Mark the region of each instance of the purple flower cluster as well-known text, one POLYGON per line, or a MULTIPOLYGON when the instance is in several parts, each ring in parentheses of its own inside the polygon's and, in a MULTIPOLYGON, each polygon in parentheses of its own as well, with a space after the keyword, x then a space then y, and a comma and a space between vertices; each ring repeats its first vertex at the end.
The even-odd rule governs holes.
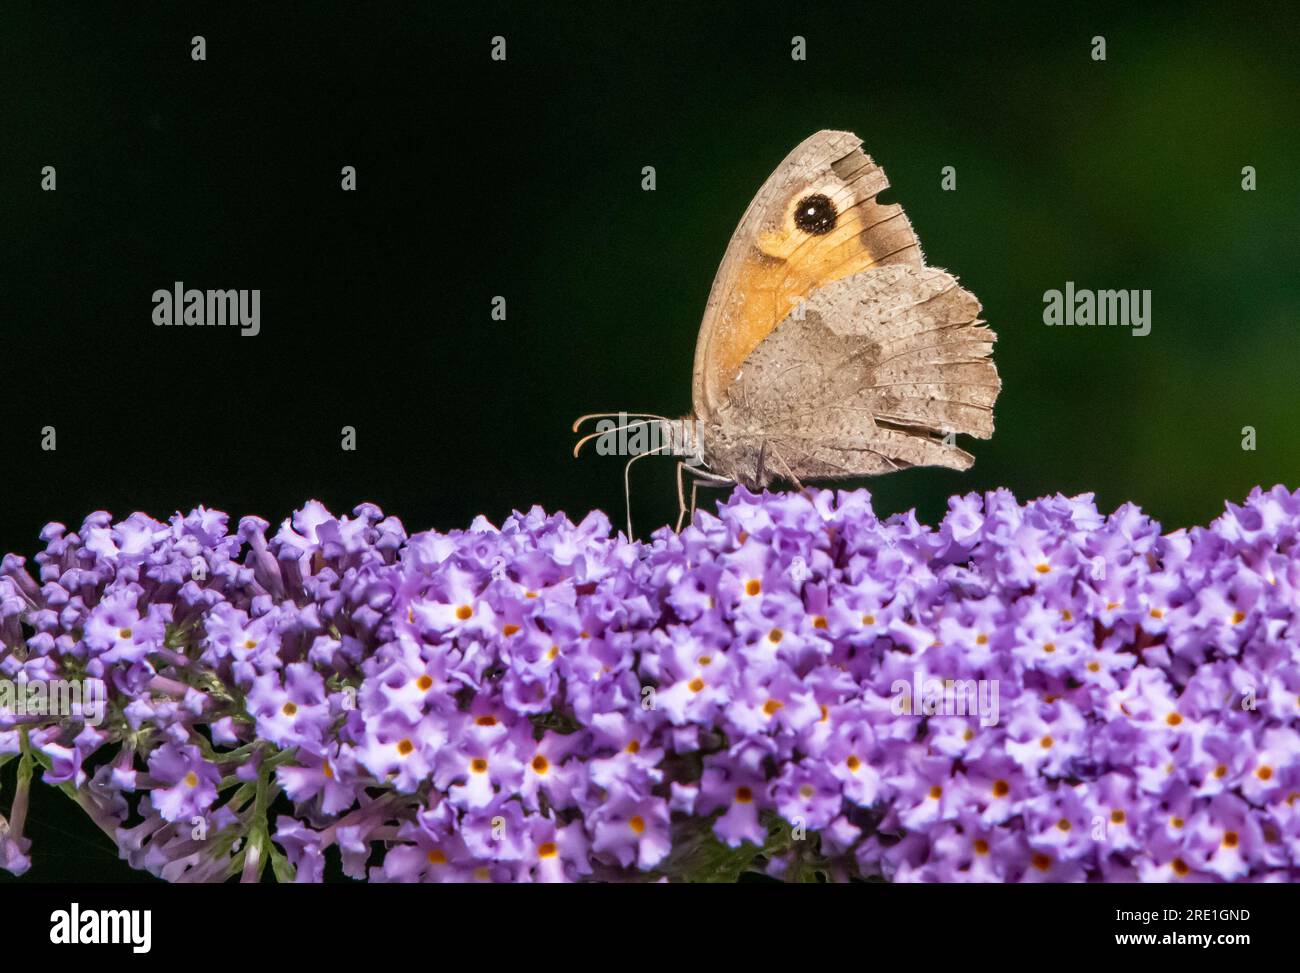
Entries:
POLYGON ((878 520, 865 491, 753 495, 743 490, 679 535, 661 530, 647 545, 612 536, 602 513, 574 524, 534 508, 496 528, 480 518, 467 531, 413 534, 371 504, 339 518, 312 501, 267 538, 268 523, 200 508, 167 521, 93 513, 77 533, 49 524, 35 577, 20 556, 8 555, 0 568, 0 680, 103 682, 104 715, 0 711, 0 761, 20 761, 9 821, 0 818, 0 866, 18 874, 30 865, 24 822, 33 771, 77 802, 133 865, 172 881, 257 880, 269 863, 280 880, 321 881, 331 860, 348 876, 379 881, 526 881, 718 879, 757 869, 785 879, 880 877, 893 881, 1292 880, 1300 876, 1300 492, 1253 492, 1208 527, 1168 534, 1131 504, 1103 517, 1089 496, 1018 503, 1006 490, 954 498, 936 530, 909 514, 878 520))

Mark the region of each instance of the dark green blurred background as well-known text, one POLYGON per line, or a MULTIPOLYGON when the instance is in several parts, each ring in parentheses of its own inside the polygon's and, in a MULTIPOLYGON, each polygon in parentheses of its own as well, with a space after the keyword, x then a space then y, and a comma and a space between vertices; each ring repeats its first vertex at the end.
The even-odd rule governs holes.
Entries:
MULTIPOLYGON (((46 518, 79 518, 95 507, 165 513, 200 502, 275 519, 311 495, 342 508, 372 498, 418 527, 448 528, 538 502, 571 511, 621 507, 621 464, 609 458, 570 459, 570 420, 595 408, 687 413, 696 329, 716 266, 740 213, 764 178, 796 142, 823 126, 854 130, 886 170, 933 264, 951 269, 983 300, 1004 382, 993 441, 974 444, 978 464, 967 475, 921 468, 871 483, 882 508, 937 515, 950 492, 1007 485, 1021 496, 1095 490, 1106 507, 1134 499, 1171 526, 1202 522, 1257 483, 1300 483, 1296 259, 1300 161, 1294 124, 1300 79, 1296 23, 1263 13, 1089 4, 1087 10, 749 3, 705 10, 696 5, 436 8, 428 4, 330 8, 189 5, 133 15, 47 7, 9 7, 3 35, 5 151, 4 446, 11 461, 3 547, 28 551, 46 518), (264 322, 259 338, 152 328, 150 293, 178 278, 196 287, 261 287, 264 322), (1119 329, 1050 329, 1041 323, 1043 292, 1073 279, 1080 287, 1151 289, 1154 330, 1143 339, 1119 329), (39 166, 59 165, 59 192, 38 192, 39 166), (338 191, 340 165, 359 167, 360 192, 338 191), (59 428, 58 454, 39 452, 39 426, 59 428), (190 62, 192 33, 207 36, 208 62, 190 62), (342 425, 358 427, 358 452, 339 451, 342 425), (488 59, 492 35, 507 36, 508 61, 488 59), (492 296, 508 298, 508 321, 489 320, 492 296), (640 190, 641 166, 657 167, 658 191, 640 190), (807 37, 808 61, 790 60, 792 35, 807 37), (957 192, 940 191, 942 166, 956 167, 957 192), (1257 168, 1258 191, 1241 190, 1242 166, 1257 168), (1258 450, 1240 449, 1244 425, 1258 429, 1258 450), (1090 59, 1095 34, 1107 37, 1107 61, 1090 59)), ((648 461, 633 469, 642 525, 661 524, 674 514, 672 463, 648 461)))
MULTIPOLYGON (((1287 8, 943 6, 793 3, 724 5, 142 4, 124 7, 6 3, 0 15, 0 166, 5 486, 0 549, 32 554, 46 520, 77 522, 94 508, 166 515, 199 503, 276 521, 313 496, 339 511, 371 499, 415 529, 456 527, 538 503, 577 514, 598 506, 622 521, 621 461, 571 454, 570 421, 585 411, 625 409, 687 414, 696 331, 716 266, 741 213, 764 178, 795 144, 818 128, 852 129, 886 170, 932 264, 950 269, 983 301, 1004 383, 993 440, 968 445, 978 458, 970 473, 917 469, 868 482, 884 514, 913 507, 933 522, 951 493, 1007 486, 1020 496, 1095 491, 1104 510, 1133 499, 1171 528, 1204 522, 1258 483, 1300 486, 1300 309, 1295 270, 1300 194, 1298 25, 1287 8), (151 293, 178 280, 199 288, 261 288, 262 335, 153 327, 151 293), (1044 327, 1042 293, 1070 280, 1080 287, 1152 290, 1152 332, 1044 327), (340 192, 339 168, 357 166, 359 192, 340 192), (39 191, 40 168, 58 166, 58 192, 39 191), (58 452, 39 450, 43 425, 58 428, 58 452), (358 451, 339 450, 341 426, 357 427, 358 451), (207 62, 190 61, 191 35, 207 38, 207 62), (488 59, 493 35, 507 37, 507 62, 488 59), (493 296, 508 298, 508 321, 489 319, 493 296), (643 165, 657 167, 658 191, 641 191, 643 165), (791 61, 791 36, 806 37, 807 61, 791 61), (957 191, 940 191, 940 170, 955 166, 957 191), (1241 190, 1244 165, 1258 170, 1258 191, 1241 190), (1092 36, 1106 37, 1107 61, 1090 58, 1092 36), (1258 450, 1242 451, 1242 427, 1257 429, 1258 450)), ((639 533, 675 517, 673 462, 648 460, 633 469, 639 533)), ((72 876, 85 860, 59 858, 64 839, 37 821, 37 876, 72 876)))

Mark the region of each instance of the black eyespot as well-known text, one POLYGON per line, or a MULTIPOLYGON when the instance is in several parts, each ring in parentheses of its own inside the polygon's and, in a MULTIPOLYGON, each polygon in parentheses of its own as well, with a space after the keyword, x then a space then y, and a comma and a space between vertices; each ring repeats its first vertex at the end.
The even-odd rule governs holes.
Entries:
POLYGON ((838 214, 832 201, 826 195, 818 193, 809 195, 800 200, 794 212, 794 224, 804 232, 815 235, 823 235, 835 228, 838 214))

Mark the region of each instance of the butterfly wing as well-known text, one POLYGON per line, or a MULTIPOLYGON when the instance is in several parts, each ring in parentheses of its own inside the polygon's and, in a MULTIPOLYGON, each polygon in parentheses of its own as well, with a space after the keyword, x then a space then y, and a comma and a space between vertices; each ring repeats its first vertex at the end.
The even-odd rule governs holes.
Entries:
POLYGON ((698 338, 694 369, 693 396, 696 418, 713 421, 742 365, 799 302, 819 288, 877 266, 896 265, 919 267, 924 263, 919 245, 901 206, 877 203, 876 196, 889 186, 884 173, 861 149, 861 140, 849 132, 821 130, 793 150, 761 187, 736 229, 716 275, 698 338))
POLYGON ((974 458, 951 442, 950 432, 988 438, 993 432, 992 409, 1001 384, 991 355, 995 335, 979 318, 980 302, 943 269, 903 265, 876 268, 827 284, 787 317, 744 361, 717 417, 731 440, 747 445, 732 456, 738 480, 763 482, 763 472, 811 479, 876 474, 919 464, 968 469, 974 458))

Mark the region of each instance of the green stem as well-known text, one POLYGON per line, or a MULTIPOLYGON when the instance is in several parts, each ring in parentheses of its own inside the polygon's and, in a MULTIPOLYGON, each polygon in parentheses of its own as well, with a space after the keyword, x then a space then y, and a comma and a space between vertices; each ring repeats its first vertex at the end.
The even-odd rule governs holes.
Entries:
POLYGON ((10 834, 16 840, 22 837, 29 805, 34 760, 27 727, 19 730, 21 755, 17 775, 17 786, 9 820, 10 834))

